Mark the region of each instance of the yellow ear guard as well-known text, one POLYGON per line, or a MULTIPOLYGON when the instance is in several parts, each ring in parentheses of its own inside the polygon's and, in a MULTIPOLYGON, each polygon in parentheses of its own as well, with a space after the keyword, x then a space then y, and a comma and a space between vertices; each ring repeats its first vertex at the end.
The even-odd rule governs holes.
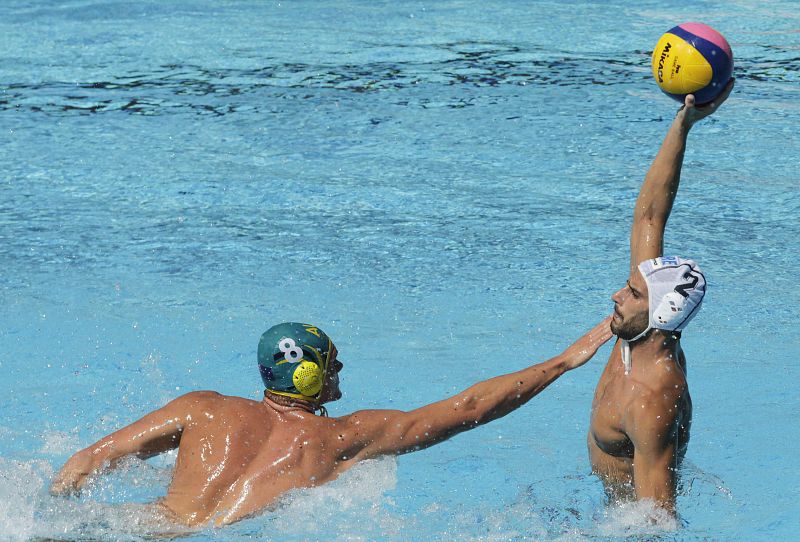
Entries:
POLYGON ((322 369, 315 363, 304 360, 298 364, 293 373, 292 380, 295 388, 304 396, 315 396, 321 391, 323 383, 324 375, 322 369))

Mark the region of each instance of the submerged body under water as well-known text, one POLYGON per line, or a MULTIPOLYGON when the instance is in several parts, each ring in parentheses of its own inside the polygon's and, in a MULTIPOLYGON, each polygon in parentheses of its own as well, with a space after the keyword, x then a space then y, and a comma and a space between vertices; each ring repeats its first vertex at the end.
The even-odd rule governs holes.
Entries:
POLYGON ((560 379, 518 412, 423 452, 363 464, 329 485, 289 493, 275 509, 228 527, 187 533, 186 539, 231 541, 248 539, 418 540, 763 540, 795 538, 799 479, 787 453, 800 438, 792 413, 798 412, 795 326, 800 298, 792 271, 798 243, 796 180, 800 22, 792 1, 719 7, 618 1, 599 10, 595 4, 415 3, 93 2, 40 3, 17 0, 0 5, 0 113, 5 140, 0 157, 0 381, 3 385, 0 457, 0 532, 5 539, 142 540, 153 534, 147 503, 164 496, 175 455, 128 463, 92 483, 79 499, 52 498, 46 491, 52 476, 71 453, 183 393, 201 388, 256 399, 262 394, 254 353, 260 333, 278 321, 312 321, 333 337, 346 366, 341 376, 344 398, 330 407, 333 417, 364 408, 413 408, 556 354, 612 308, 609 297, 627 278, 628 232, 635 193, 677 107, 651 81, 649 51, 664 31, 685 20, 701 20, 725 33, 734 51, 737 88, 722 110, 692 133, 664 250, 697 260, 710 282, 705 306, 683 335, 695 418, 678 494, 679 524, 665 527, 645 522, 647 502, 608 507, 600 480, 590 474, 585 440, 592 394, 610 346, 586 366, 560 379))

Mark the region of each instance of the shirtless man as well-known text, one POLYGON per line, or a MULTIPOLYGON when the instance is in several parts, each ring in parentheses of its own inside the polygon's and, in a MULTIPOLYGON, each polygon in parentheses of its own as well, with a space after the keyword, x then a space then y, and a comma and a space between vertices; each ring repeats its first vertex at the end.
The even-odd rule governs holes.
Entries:
POLYGON ((190 526, 227 524, 262 511, 290 489, 317 486, 331 481, 358 462, 383 455, 401 454, 427 448, 459 433, 504 416, 529 401, 562 374, 586 363, 611 336, 609 316, 559 355, 543 363, 481 382, 450 398, 407 412, 395 410, 363 410, 337 419, 314 415, 318 409, 325 415, 324 404, 341 398, 338 373, 343 368, 334 345, 320 329, 306 324, 287 323, 274 326, 262 335, 258 348, 259 369, 266 388, 262 402, 205 391, 188 393, 73 455, 57 475, 50 488, 53 495, 80 491, 91 475, 114 466, 125 455, 145 458, 179 447, 168 495, 156 503, 156 510, 174 522, 190 526))
POLYGON ((595 392, 592 409, 588 445, 593 471, 602 479, 611 500, 648 499, 675 516, 676 471, 688 445, 692 408, 686 377, 686 360, 680 344, 681 331, 700 307, 706 288, 705 277, 694 262, 675 257, 663 257, 663 235, 678 187, 688 133, 695 123, 714 112, 727 98, 733 87, 732 79, 717 100, 705 107, 696 107, 692 95, 687 96, 646 176, 636 201, 630 243, 630 274, 626 285, 612 296, 615 305, 611 328, 618 338, 595 392))

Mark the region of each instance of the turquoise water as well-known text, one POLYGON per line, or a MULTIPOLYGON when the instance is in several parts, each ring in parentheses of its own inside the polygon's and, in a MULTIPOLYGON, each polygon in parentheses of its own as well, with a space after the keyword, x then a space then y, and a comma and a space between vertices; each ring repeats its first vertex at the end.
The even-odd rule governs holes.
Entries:
POLYGON ((711 283, 706 305, 684 336, 696 416, 678 503, 681 524, 674 530, 644 524, 638 507, 606 508, 600 482, 589 474, 585 442, 591 396, 610 347, 516 413, 425 452, 367 464, 329 486, 290 495, 284 507, 224 529, 195 532, 188 540, 615 540, 785 540, 797 538, 800 477, 792 451, 800 440, 798 378, 797 198, 800 25, 796 2, 690 2, 534 3, 498 2, 9 2, 0 5, 0 363, 0 539, 142 540, 138 512, 114 503, 145 502, 165 493, 172 457, 132 462, 98 482, 79 500, 52 499, 45 490, 53 473, 72 452, 187 390, 207 389, 254 398, 261 396, 254 351, 261 331, 279 320, 313 321, 335 338, 345 364, 342 400, 331 407, 332 416, 363 408, 411 408, 555 354, 612 308, 608 296, 626 280, 629 219, 637 188, 678 104, 658 92, 649 73, 649 52, 662 32, 682 21, 702 20, 724 32, 735 51, 737 87, 728 104, 692 133, 680 192, 667 233, 666 249, 698 260, 711 283))

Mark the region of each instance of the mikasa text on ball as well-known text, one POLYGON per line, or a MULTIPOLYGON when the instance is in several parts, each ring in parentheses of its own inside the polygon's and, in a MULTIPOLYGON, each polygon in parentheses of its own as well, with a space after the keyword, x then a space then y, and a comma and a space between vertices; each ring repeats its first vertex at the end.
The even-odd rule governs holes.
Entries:
POLYGON ((654 78, 662 91, 682 103, 687 94, 694 94, 697 105, 709 103, 721 93, 732 76, 733 66, 733 55, 729 44, 721 34, 709 26, 701 23, 689 22, 674 27, 660 38, 653 52, 652 59, 652 69, 654 78))

